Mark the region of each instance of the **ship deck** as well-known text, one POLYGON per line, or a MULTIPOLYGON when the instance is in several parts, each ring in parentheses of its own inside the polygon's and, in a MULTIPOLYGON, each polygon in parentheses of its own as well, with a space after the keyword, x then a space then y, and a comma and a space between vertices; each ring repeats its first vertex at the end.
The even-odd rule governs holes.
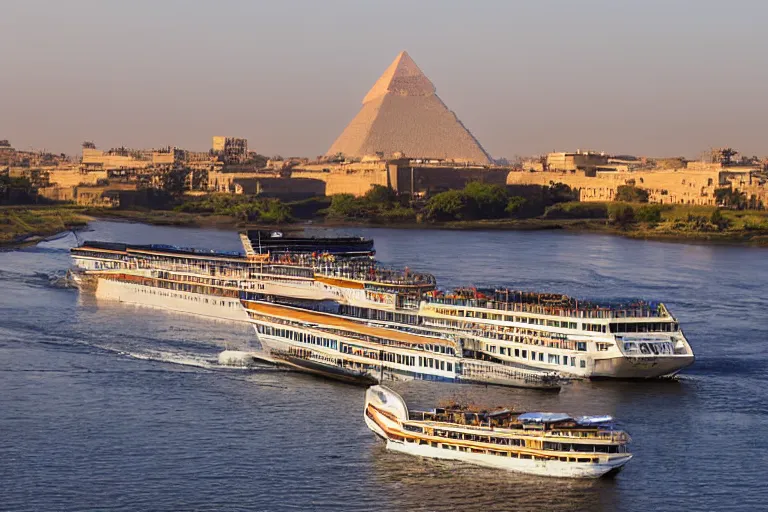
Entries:
POLYGON ((283 306, 250 301, 243 301, 244 306, 249 310, 267 315, 313 324, 325 325, 353 331, 370 336, 389 339, 414 345, 435 344, 456 347, 452 341, 429 337, 424 337, 403 332, 379 327, 373 327, 325 313, 309 311, 283 306))

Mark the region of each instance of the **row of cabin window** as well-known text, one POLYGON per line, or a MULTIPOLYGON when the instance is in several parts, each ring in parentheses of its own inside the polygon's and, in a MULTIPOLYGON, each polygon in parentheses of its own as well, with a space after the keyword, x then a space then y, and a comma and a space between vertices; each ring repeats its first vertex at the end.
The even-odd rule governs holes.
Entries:
POLYGON ((343 353, 379 360, 394 362, 392 355, 386 352, 371 350, 341 342, 338 350, 343 353))
POLYGON ((450 372, 453 371, 453 363, 431 358, 423 357, 419 356, 418 359, 419 365, 420 367, 436 369, 437 370, 446 371, 450 372))
MULTIPOLYGON (((476 315, 467 314, 465 318, 478 318, 502 321, 521 323, 574 330, 579 330, 579 324, 576 322, 524 317, 503 316, 490 313, 479 313, 476 315), (492 315, 499 318, 490 318, 492 315)), ((599 332, 606 333, 608 328, 604 325, 600 324, 589 324, 583 323, 582 330, 593 332, 599 332)), ((450 312, 445 312, 441 309, 437 309, 436 312, 453 316, 464 316, 450 312)), ((467 313, 473 313, 468 311, 467 313)))
MULTIPOLYGON (((508 341, 526 342, 509 339, 512 337, 538 337, 550 339, 557 341, 567 341, 567 336, 564 334, 541 330, 522 327, 495 326, 497 329, 482 329, 483 336, 508 341)), ((424 325, 426 326, 447 327, 462 330, 472 330, 479 331, 478 324, 439 318, 426 318, 424 325)))
POLYGON ((342 305, 340 309, 340 314, 352 316, 359 318, 395 322, 405 324, 414 325, 418 324, 418 317, 415 315, 411 315, 380 310, 368 308, 362 308, 355 306, 346 306, 342 305))
POLYGON ((450 316, 459 316, 467 318, 475 318, 500 321, 524 323, 577 330, 579 323, 565 320, 560 320, 544 319, 529 317, 522 317, 486 312, 476 312, 469 310, 457 310, 442 308, 436 308, 435 310, 438 314, 442 314, 450 316))
MULTIPOLYGON (((448 430, 439 430, 435 429, 434 435, 451 439, 462 440, 507 446, 527 447, 526 440, 515 438, 489 436, 470 434, 448 430)), ((619 453, 619 445, 600 445, 573 443, 562 443, 545 441, 543 444, 543 449, 557 451, 571 451, 587 453, 619 453)))
POLYGON ((648 322, 644 323, 610 323, 610 333, 630 333, 661 332, 673 332, 678 330, 677 324, 672 322, 648 322))
POLYGON ((271 335, 292 340, 297 342, 311 344, 333 349, 337 349, 337 341, 330 339, 313 335, 308 333, 300 332, 287 329, 274 328, 270 326, 265 326, 257 323, 257 332, 262 334, 271 335))
MULTIPOLYGON (((496 455, 496 456, 538 460, 546 461, 551 459, 547 457, 542 457, 534 455, 521 453, 492 450, 488 450, 454 445, 445 443, 431 442, 407 438, 406 441, 410 443, 417 443, 421 445, 430 445, 431 447, 457 451, 484 454, 496 455)), ((595 462, 599 460, 593 458, 559 457, 560 461, 580 462, 584 463, 595 462)), ((402 441, 404 439, 399 436, 394 436, 394 439, 402 441)))
POLYGON ((455 351, 452 347, 448 347, 444 345, 434 344, 425 344, 423 348, 427 351, 445 354, 450 355, 455 355, 455 351))
POLYGON ((124 254, 106 253, 98 252, 94 252, 83 249, 74 249, 78 253, 82 253, 82 257, 88 257, 104 259, 108 259, 123 260, 129 258, 124 254))
POLYGON ((268 274, 281 275, 293 277, 299 277, 310 278, 314 276, 313 270, 303 267, 294 266, 268 265, 262 265, 258 272, 268 274))
MULTIPOLYGON (((547 357, 547 362, 551 364, 560 364, 560 360, 561 356, 557 354, 538 352, 530 350, 530 360, 533 361, 545 362, 545 354, 547 357)), ((576 367, 577 358, 573 356, 562 355, 563 366, 567 366, 576 367)), ((514 351, 514 357, 528 359, 528 350, 515 348, 514 351)), ((500 347, 501 355, 513 356, 512 348, 500 347)), ((583 359, 578 361, 581 368, 586 368, 586 363, 583 359)), ((492 353, 496 353, 496 346, 488 346, 488 347, 492 353)), ((584 344, 583 350, 586 350, 586 342, 578 342, 584 344)))
MULTIPOLYGON (((417 361, 416 356, 404 355, 382 351, 381 354, 373 353, 362 349, 358 349, 364 356, 404 365, 409 366, 416 366, 417 361)), ((452 372, 453 370, 453 363, 433 358, 418 356, 418 367, 430 368, 438 370, 452 372)), ((343 353, 355 354, 354 348, 346 344, 342 344, 341 349, 343 353)))
MULTIPOLYGON (((279 329, 257 324, 257 331, 262 334, 273 335, 289 339, 303 343, 313 344, 333 349, 337 349, 337 341, 287 329, 279 329)), ((418 356, 418 363, 420 367, 429 368, 450 372, 453 371, 453 363, 431 358, 418 356)), ((384 360, 392 362, 414 366, 416 361, 414 356, 408 356, 383 352, 380 357, 384 360)), ((345 344, 344 348, 349 348, 345 344)))
MULTIPOLYGON (((325 328, 329 333, 343 337, 352 338, 379 344, 410 349, 424 349, 424 345, 413 345, 406 342, 402 342, 389 338, 381 338, 347 330, 331 328, 325 328)), ((254 319, 267 322, 279 323, 293 326, 295 323, 287 320, 276 319, 255 313, 249 315, 254 319)), ((451 355, 452 348, 446 352, 451 355)), ((246 298, 252 296, 252 294, 246 294, 246 298)))
POLYGON ((573 452, 590 453, 619 453, 622 451, 619 445, 594 445, 571 443, 547 442, 546 440, 543 444, 543 449, 547 450, 573 452))
MULTIPOLYGON (((502 437, 474 434, 449 430, 435 429, 433 432, 435 436, 458 440, 495 444, 506 446, 531 447, 530 443, 526 443, 525 439, 502 437)), ((620 451, 618 445, 599 445, 576 443, 566 443, 545 441, 542 448, 547 450, 562 451, 595 452, 605 453, 616 453, 620 451)), ((579 437, 594 437, 593 433, 587 432, 568 432, 568 436, 579 437)), ((404 429, 416 433, 423 433, 423 428, 418 426, 405 424, 404 429)), ((566 435, 562 432, 553 432, 552 435, 566 435)), ((527 440, 532 443, 539 442, 535 440, 527 440)))
MULTIPOLYGON (((143 287, 142 286, 139 290, 141 293, 164 296, 174 298, 179 298, 188 300, 196 302, 203 302, 207 304, 209 303, 209 299, 201 297, 186 297, 182 295, 174 293, 167 293, 159 292, 155 289, 143 287)), ((228 303, 222 300, 218 301, 215 299, 210 299, 210 303, 214 305, 219 302, 221 306, 235 307, 239 307, 241 305, 237 302, 230 302, 228 303)))
POLYGON ((228 281, 217 279, 212 279, 205 277, 182 275, 178 275, 165 271, 158 271, 154 277, 160 279, 173 280, 177 282, 191 283, 211 286, 220 287, 238 287, 239 283, 237 281, 229 280, 228 281))
MULTIPOLYGON (((455 354, 455 348, 447 346, 443 344, 426 344, 424 345, 419 345, 415 347, 407 347, 410 348, 414 348, 421 349, 432 352, 454 356, 455 354)), ((380 343, 385 344, 396 344, 398 343, 393 343, 389 340, 380 339, 376 337, 366 336, 369 338, 376 338, 380 343)), ((348 336, 355 337, 353 333, 345 333, 339 329, 339 334, 343 336, 348 336)))

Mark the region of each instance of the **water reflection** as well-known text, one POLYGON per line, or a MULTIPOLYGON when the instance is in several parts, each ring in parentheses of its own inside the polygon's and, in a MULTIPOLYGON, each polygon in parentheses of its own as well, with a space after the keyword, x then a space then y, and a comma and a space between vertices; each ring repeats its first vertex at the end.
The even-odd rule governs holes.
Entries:
POLYGON ((459 510, 466 512, 496 510, 598 511, 619 509, 620 505, 616 482, 612 479, 582 480, 538 477, 514 472, 494 470, 455 461, 443 461, 387 451, 382 440, 369 449, 374 478, 383 488, 382 495, 387 502, 386 509, 416 510, 459 510))
MULTIPOLYGON (((768 354, 765 350, 768 266, 765 250, 646 242, 601 236, 547 233, 416 231, 348 228, 348 233, 373 237, 383 264, 433 272, 443 286, 474 283, 567 293, 580 297, 637 297, 665 301, 679 319, 698 356, 677 382, 575 382, 557 393, 473 385, 403 382, 392 384, 413 408, 428 409, 451 397, 485 406, 514 406, 520 409, 614 415, 632 436, 634 458, 614 480, 584 481, 548 479, 387 452, 362 422, 363 389, 273 370, 235 371, 209 364, 222 349, 249 345, 256 339, 248 326, 96 300, 91 295, 52 286, 51 278, 70 266, 67 239, 0 254, 0 428, 0 453, 13 454, 0 465, 0 508, 98 508, 105 503, 134 503, 134 508, 398 510, 650 510, 763 508, 768 496, 759 468, 768 464, 764 443, 768 430, 768 354)), ((140 243, 162 243, 227 250, 240 249, 235 231, 157 227, 96 221, 85 238, 140 243)))

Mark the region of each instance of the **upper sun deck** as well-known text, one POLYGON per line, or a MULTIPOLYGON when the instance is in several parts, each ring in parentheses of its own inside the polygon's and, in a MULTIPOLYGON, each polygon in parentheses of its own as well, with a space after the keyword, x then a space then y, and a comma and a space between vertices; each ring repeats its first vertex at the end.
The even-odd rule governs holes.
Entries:
POLYGON ((575 299, 566 295, 517 291, 505 289, 485 289, 465 288, 447 292, 437 292, 426 294, 425 299, 427 303, 470 308, 478 308, 552 316, 575 318, 604 319, 640 319, 655 318, 664 319, 672 317, 663 304, 638 300, 625 302, 600 302, 575 299))
POLYGON ((434 289, 436 285, 436 278, 431 274, 410 271, 407 267, 401 270, 383 267, 377 264, 373 258, 367 256, 361 257, 342 257, 332 254, 298 253, 271 254, 268 259, 263 262, 264 266, 269 265, 268 272, 272 273, 276 272, 281 273, 278 269, 283 266, 285 273, 291 274, 290 269, 304 268, 311 271, 316 275, 332 278, 349 280, 371 285, 384 285, 388 287, 399 288, 429 290, 434 289))
POLYGON ((150 258, 160 258, 206 260, 224 263, 233 263, 244 264, 249 262, 240 252, 218 251, 194 248, 185 248, 162 244, 156 244, 138 245, 112 242, 92 241, 86 241, 81 245, 70 250, 75 254, 92 255, 106 257, 124 256, 125 257, 132 256, 150 258))
POLYGON ((521 412, 507 409, 488 411, 475 411, 463 408, 438 408, 433 411, 409 411, 409 421, 422 422, 430 426, 441 428, 468 429, 481 429, 500 434, 504 433, 524 435, 582 438, 609 442, 629 442, 628 435, 614 426, 614 419, 610 416, 585 416, 576 418, 562 413, 521 412))
POLYGON ((211 266, 242 269, 249 268, 255 274, 277 275, 310 279, 317 276, 354 281, 361 287, 375 288, 379 287, 386 291, 409 290, 419 292, 435 289, 436 281, 432 274, 413 272, 406 268, 401 270, 382 267, 369 255, 342 255, 326 253, 267 253, 246 256, 238 252, 229 252, 171 246, 158 244, 138 245, 111 242, 87 241, 70 251, 73 255, 88 256, 99 258, 125 260, 136 258, 152 262, 160 268, 174 270, 203 271, 211 266))

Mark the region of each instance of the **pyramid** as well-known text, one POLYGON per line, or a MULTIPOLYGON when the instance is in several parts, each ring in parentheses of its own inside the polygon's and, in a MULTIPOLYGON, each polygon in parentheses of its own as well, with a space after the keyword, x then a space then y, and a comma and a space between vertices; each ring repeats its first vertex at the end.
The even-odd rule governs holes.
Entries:
POLYGON ((326 154, 330 157, 340 153, 349 158, 359 158, 381 152, 385 158, 391 158, 398 152, 410 158, 427 158, 444 159, 483 164, 490 163, 490 158, 481 145, 437 95, 434 86, 407 53, 403 50, 386 70, 366 95, 361 109, 336 140, 326 154))

